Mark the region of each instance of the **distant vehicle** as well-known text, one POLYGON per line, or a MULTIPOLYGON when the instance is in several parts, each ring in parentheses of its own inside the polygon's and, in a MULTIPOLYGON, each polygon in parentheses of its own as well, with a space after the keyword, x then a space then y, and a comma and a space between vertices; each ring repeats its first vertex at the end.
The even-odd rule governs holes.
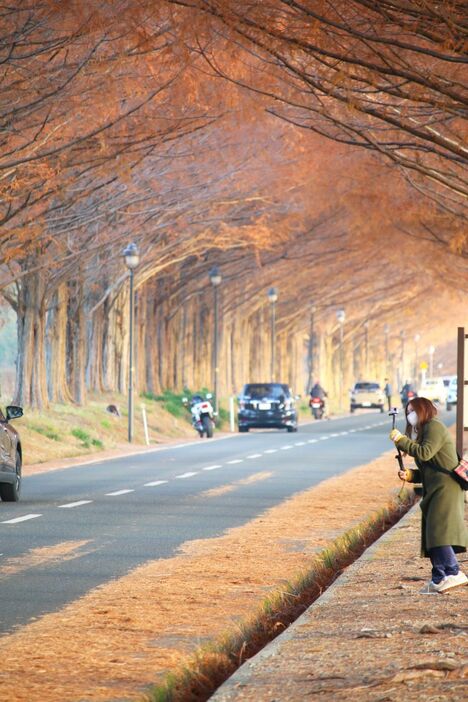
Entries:
POLYGON ((357 409, 361 408, 372 409, 379 409, 382 414, 384 412, 385 398, 384 392, 380 384, 376 382, 366 381, 356 382, 351 392, 350 401, 350 412, 352 413, 357 409))
POLYGON ((419 391, 419 396, 423 397, 440 404, 445 403, 447 398, 447 390, 442 377, 437 377, 435 378, 426 378, 422 384, 419 391))
POLYGON ((0 498, 4 501, 11 502, 15 502, 19 500, 21 490, 22 466, 22 448, 19 434, 14 427, 10 424, 10 420, 19 418, 23 415, 23 411, 21 407, 13 406, 8 406, 4 415, 0 410, 0 498))
POLYGON ((318 420, 323 418, 325 413, 325 399, 319 397, 311 396, 309 403, 313 417, 318 420))
POLYGON ((447 392, 446 401, 446 408, 448 411, 452 410, 453 406, 457 404, 457 376, 453 376, 450 380, 448 387, 446 388, 447 392))
POLYGON ((214 430, 214 411, 211 403, 212 395, 211 393, 207 393, 205 398, 197 394, 192 396, 190 402, 187 397, 182 398, 182 401, 185 406, 190 406, 192 425, 198 433, 200 437, 212 438, 214 430))
POLYGON ((410 382, 406 382, 403 386, 400 392, 401 401, 404 408, 412 399, 418 396, 414 387, 410 382))
POLYGON ((288 432, 296 432, 298 427, 297 414, 295 407, 295 398, 287 384, 275 383, 253 383, 244 385, 242 392, 238 398, 239 405, 238 416, 238 426, 239 432, 248 432, 250 428, 286 428, 288 432))

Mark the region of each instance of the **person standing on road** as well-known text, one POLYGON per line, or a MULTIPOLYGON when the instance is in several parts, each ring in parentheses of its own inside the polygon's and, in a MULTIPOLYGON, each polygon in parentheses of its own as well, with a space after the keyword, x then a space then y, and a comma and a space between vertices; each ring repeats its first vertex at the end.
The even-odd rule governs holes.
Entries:
POLYGON ((453 470, 459 462, 453 440, 444 424, 436 418, 437 410, 431 401, 424 397, 411 399, 405 410, 407 423, 405 435, 395 428, 390 434, 390 438, 401 450, 415 459, 417 469, 400 470, 398 474, 400 479, 413 483, 422 483, 423 491, 423 498, 420 504, 422 512, 421 556, 430 558, 432 565, 432 578, 420 592, 424 594, 441 593, 458 586, 468 584, 468 577, 461 571, 455 553, 466 552, 468 544, 468 535, 464 520, 464 493, 459 484, 451 476, 439 469, 453 470))
POLYGON ((392 408, 391 405, 392 389, 390 384, 388 378, 384 379, 385 384, 384 389, 384 393, 387 399, 388 407, 389 412, 392 408))

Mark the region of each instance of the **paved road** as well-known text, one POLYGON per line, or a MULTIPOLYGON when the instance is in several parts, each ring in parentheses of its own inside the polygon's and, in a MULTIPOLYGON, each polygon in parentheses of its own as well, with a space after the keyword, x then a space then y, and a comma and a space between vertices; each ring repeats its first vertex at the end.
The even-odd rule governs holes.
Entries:
POLYGON ((218 440, 204 440, 139 455, 70 468, 24 478, 21 503, 0 503, 0 588, 1 596, 0 631, 5 632, 47 612, 54 611, 102 583, 120 576, 150 559, 171 557, 183 541, 218 536, 227 529, 244 523, 295 493, 306 489, 327 478, 369 461, 391 447, 387 438, 391 423, 387 415, 371 412, 340 419, 303 424, 296 434, 259 430, 218 440), (38 550, 78 541, 85 542, 71 553, 73 557, 32 563, 31 554, 41 554, 38 550), (233 491, 217 497, 204 497, 199 493, 264 472, 272 474, 256 482, 240 485, 233 491))

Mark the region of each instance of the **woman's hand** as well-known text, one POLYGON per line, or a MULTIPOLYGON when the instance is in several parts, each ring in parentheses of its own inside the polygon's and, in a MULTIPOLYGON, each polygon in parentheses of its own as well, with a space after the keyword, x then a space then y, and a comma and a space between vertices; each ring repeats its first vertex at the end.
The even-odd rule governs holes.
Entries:
POLYGON ((398 429, 394 429, 390 432, 389 436, 390 440, 391 440, 395 443, 396 443, 404 436, 398 429))
POLYGON ((408 480, 410 477, 409 472, 407 469, 403 470, 400 469, 398 472, 398 477, 403 481, 408 481, 408 480))

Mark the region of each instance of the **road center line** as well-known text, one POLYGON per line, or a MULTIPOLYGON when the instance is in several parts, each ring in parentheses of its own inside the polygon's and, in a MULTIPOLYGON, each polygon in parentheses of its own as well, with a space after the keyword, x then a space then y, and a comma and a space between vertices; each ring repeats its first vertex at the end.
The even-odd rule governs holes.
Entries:
POLYGON ((58 508, 72 508, 80 506, 91 503, 93 501, 91 500, 80 500, 82 501, 78 501, 62 505, 58 505, 58 508))
POLYGON ((309 439, 307 443, 312 444, 317 442, 319 440, 317 439, 309 439))
POLYGON ((28 514, 21 517, 19 517, 8 520, 1 522, 4 524, 14 524, 22 522, 42 516, 41 514, 28 514))
POLYGON ((227 461, 227 464, 235 464, 242 463, 243 461, 243 459, 233 459, 235 460, 227 461))
POLYGON ((149 482, 144 484, 144 487, 151 487, 160 485, 168 483, 168 481, 166 480, 156 480, 158 481, 149 482))
POLYGON ((264 451, 264 454, 270 454, 274 453, 278 451, 278 449, 269 449, 264 451))
POLYGON ((261 457, 262 454, 256 453, 258 454, 254 454, 247 456, 247 459, 255 459, 261 457))
POLYGON ((136 491, 133 489, 123 489, 118 491, 107 493, 106 492, 106 496, 117 496, 133 492, 136 491))
POLYGON ((202 470, 207 471, 209 471, 217 469, 222 467, 222 465, 220 464, 217 464, 213 465, 202 468, 202 470))
POLYGON ((303 441, 300 441, 295 443, 295 446, 303 446, 307 443, 303 441))
POLYGON ((175 476, 176 479, 183 479, 188 478, 194 476, 198 474, 198 472, 189 472, 175 476))
POLYGON ((293 446, 291 445, 286 445, 282 447, 281 446, 281 450, 288 450, 293 448, 293 446))

